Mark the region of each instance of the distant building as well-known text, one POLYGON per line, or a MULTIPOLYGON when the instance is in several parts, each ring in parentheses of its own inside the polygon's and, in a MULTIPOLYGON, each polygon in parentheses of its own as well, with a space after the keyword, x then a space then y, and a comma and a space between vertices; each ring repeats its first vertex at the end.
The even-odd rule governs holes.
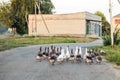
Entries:
POLYGON ((113 26, 115 30, 116 25, 119 30, 120 28, 120 14, 119 14, 113 17, 113 26))
POLYGON ((46 29, 45 25, 40 14, 36 15, 36 24, 35 21, 35 16, 34 14, 30 14, 29 17, 29 21, 28 25, 29 31, 29 35, 71 35, 83 37, 86 36, 96 37, 100 37, 101 36, 102 28, 101 30, 102 26, 101 17, 98 16, 90 13, 88 12, 79 12, 79 13, 63 14, 48 14, 42 15, 46 23, 47 27, 46 29), (49 34, 47 30, 47 29, 48 27, 49 32, 49 34))

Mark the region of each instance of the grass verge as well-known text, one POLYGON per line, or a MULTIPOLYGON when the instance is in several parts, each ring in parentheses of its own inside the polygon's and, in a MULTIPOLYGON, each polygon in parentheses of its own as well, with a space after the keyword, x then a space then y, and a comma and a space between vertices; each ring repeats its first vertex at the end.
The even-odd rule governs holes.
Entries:
POLYGON ((0 40, 0 51, 2 51, 8 49, 19 47, 23 46, 32 45, 45 44, 60 43, 69 43, 84 42, 90 42, 96 40, 95 38, 80 38, 66 37, 38 37, 30 36, 32 37, 26 36, 28 37, 24 37, 18 36, 20 37, 9 37, 1 39, 0 40))
POLYGON ((107 46, 95 47, 101 49, 105 51, 105 54, 103 54, 104 58, 109 61, 109 62, 114 63, 119 66, 120 66, 120 45, 117 45, 116 47, 115 45, 113 49, 111 46, 107 46))

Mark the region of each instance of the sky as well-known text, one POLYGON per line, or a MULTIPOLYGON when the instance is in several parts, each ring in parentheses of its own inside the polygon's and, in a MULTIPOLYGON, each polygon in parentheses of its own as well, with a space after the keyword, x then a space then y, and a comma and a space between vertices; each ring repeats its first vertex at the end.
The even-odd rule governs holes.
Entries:
MULTIPOLYGON (((82 12, 87 11, 88 12, 95 13, 96 11, 100 11, 104 13, 108 21, 109 21, 109 0, 51 0, 53 3, 55 7, 55 10, 53 11, 57 12, 54 14, 65 14, 69 13, 82 12)), ((112 12, 113 16, 114 16, 120 13, 120 4, 116 1, 118 0, 111 0, 112 2, 112 12)), ((0 0, 0 2, 5 1, 5 2, 10 0, 0 0)))

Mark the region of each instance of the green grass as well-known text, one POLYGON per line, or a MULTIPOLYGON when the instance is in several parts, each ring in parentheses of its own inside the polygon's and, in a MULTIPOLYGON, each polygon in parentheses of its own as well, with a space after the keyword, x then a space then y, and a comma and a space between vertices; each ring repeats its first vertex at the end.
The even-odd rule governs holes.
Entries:
POLYGON ((0 39, 0 51, 1 51, 9 49, 23 46, 32 45, 46 44, 59 43, 69 43, 84 42, 88 42, 96 40, 97 39, 91 38, 80 38, 66 37, 38 37, 30 36, 24 37, 18 36, 20 37, 9 37, 2 39, 0 39))
POLYGON ((105 59, 112 63, 114 63, 119 66, 120 66, 120 45, 117 45, 116 47, 115 45, 113 49, 111 46, 107 46, 95 47, 103 50, 107 53, 103 54, 103 55, 105 59))

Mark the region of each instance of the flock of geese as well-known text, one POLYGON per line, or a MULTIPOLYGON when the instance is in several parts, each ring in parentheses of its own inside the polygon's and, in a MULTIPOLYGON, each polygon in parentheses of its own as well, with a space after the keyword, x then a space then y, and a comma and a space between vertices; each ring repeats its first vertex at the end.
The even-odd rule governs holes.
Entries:
POLYGON ((87 49, 87 47, 84 55, 82 52, 82 48, 77 46, 76 45, 76 49, 74 52, 72 48, 71 50, 68 45, 66 48, 66 49, 61 48, 63 47, 59 47, 59 48, 52 45, 53 46, 48 47, 44 47, 44 50, 41 46, 39 49, 38 53, 36 57, 36 61, 37 60, 41 62, 43 60, 48 60, 52 66, 53 64, 54 66, 55 62, 56 62, 60 64, 61 64, 66 61, 66 62, 70 62, 72 63, 76 62, 78 63, 85 62, 87 64, 91 64, 95 62, 98 64, 100 64, 102 60, 101 54, 102 52, 98 50, 98 51, 93 50, 95 49, 87 49))

